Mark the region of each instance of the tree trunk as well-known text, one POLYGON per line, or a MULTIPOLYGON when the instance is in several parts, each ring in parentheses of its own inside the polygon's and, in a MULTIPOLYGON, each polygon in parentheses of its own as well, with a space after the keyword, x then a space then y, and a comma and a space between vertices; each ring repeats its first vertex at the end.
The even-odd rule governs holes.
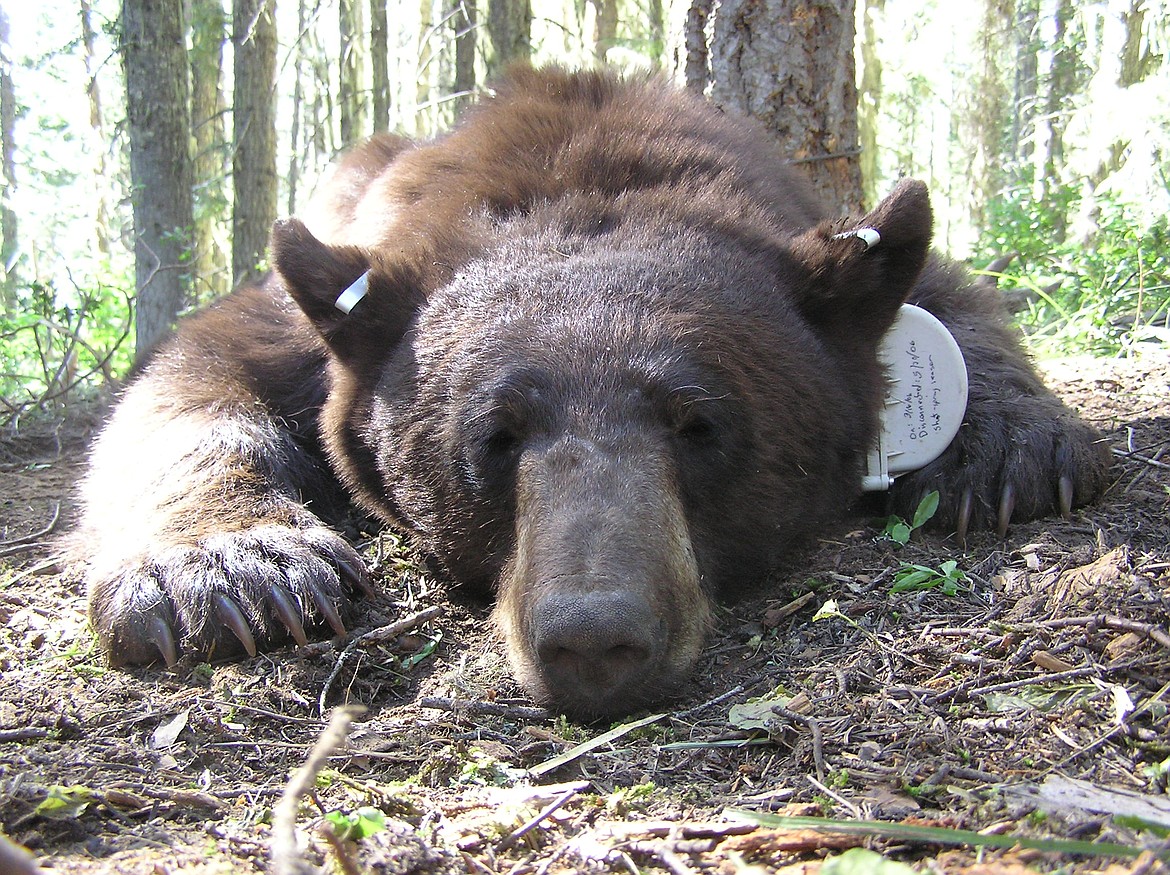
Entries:
POLYGON ((17 215, 11 206, 16 187, 15 154, 15 120, 16 116, 15 93, 12 72, 11 49, 9 43, 9 22, 4 9, 0 6, 0 279, 0 295, 0 314, 9 315, 16 309, 15 278, 14 268, 19 246, 17 215))
POLYGON ((464 95, 457 98, 455 105, 457 112, 470 103, 476 86, 475 65, 477 14, 476 0, 455 0, 455 6, 452 11, 451 21, 455 36, 455 56, 453 90, 457 95, 464 95))
MULTIPOLYGON (((717 104, 755 117, 775 136, 781 148, 807 176, 832 213, 860 213, 863 199, 859 156, 854 55, 854 0, 723 0, 713 9, 714 26, 703 29, 712 36, 703 48, 709 58, 710 94, 717 104)), ((696 71, 703 59, 696 60, 696 71)))
POLYGON ((181 0, 124 0, 122 7, 122 55, 125 70, 133 214, 136 240, 135 255, 137 298, 136 323, 136 352, 140 358, 167 333, 188 299, 189 240, 192 218, 187 63, 181 0))
POLYGON ((89 0, 80 0, 80 16, 86 77, 86 91, 90 112, 90 126, 94 142, 97 146, 93 151, 94 240, 97 251, 107 256, 110 251, 110 208, 108 192, 114 187, 109 184, 106 159, 108 138, 104 126, 101 97, 98 81, 98 73, 103 59, 97 56, 96 42, 97 36, 92 23, 92 9, 89 0))
POLYGON ((221 0, 189 0, 191 13, 191 118, 194 146, 193 167, 195 184, 194 261, 195 294, 198 299, 214 299, 230 290, 232 277, 228 266, 222 228, 227 212, 225 159, 227 154, 224 117, 226 108, 222 87, 223 73, 223 45, 226 38, 226 17, 221 0))
POLYGON ((1009 70, 1016 60, 1009 38, 1011 23, 1015 16, 1015 0, 984 0, 977 42, 978 73, 974 78, 970 109, 959 122, 967 131, 963 139, 971 145, 971 164, 966 175, 970 200, 969 216, 976 229, 986 228, 988 206, 999 196, 1007 181, 1006 166, 1011 156, 1007 150, 1011 135, 1012 122, 1009 116, 1011 97, 1008 90, 1009 70))
POLYGON ((339 7, 340 67, 339 80, 339 117, 341 142, 345 147, 354 144, 365 135, 365 104, 362 72, 363 68, 363 26, 360 0, 341 0, 339 7))
POLYGON ((488 0, 488 18, 487 27, 493 50, 489 56, 487 66, 489 75, 497 73, 512 61, 529 59, 531 52, 531 35, 532 9, 530 0, 488 0))
POLYGON ((863 189, 863 200, 867 207, 876 204, 878 200, 877 181, 882 170, 879 163, 878 130, 882 97, 882 70, 875 21, 877 17, 884 15, 886 0, 865 0, 861 46, 862 65, 858 114, 860 157, 860 167, 863 189))
POLYGON ((388 22, 386 0, 371 0, 370 7, 371 23, 370 28, 370 57, 372 69, 372 132, 380 132, 389 130, 389 119, 391 103, 391 90, 389 73, 388 22))
POLYGON ((704 95, 711 83, 711 62, 709 48, 708 26, 714 5, 714 0, 691 0, 687 8, 683 31, 683 49, 685 56, 683 63, 685 88, 704 95))
POLYGON ((234 143, 233 184, 234 193, 232 270, 234 282, 238 284, 259 275, 270 231, 277 214, 277 187, 275 139, 275 105, 272 92, 275 74, 276 32, 274 12, 275 0, 235 0, 233 19, 234 75, 233 138, 234 143))
POLYGON ((606 63, 607 52, 616 42, 618 19, 618 0, 590 0, 595 8, 596 18, 594 49, 594 56, 597 64, 602 65, 606 63))

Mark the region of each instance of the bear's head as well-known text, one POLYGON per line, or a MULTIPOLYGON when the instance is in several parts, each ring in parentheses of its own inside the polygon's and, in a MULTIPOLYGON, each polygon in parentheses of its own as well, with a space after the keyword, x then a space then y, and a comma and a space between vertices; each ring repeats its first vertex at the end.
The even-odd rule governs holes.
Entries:
POLYGON ((885 389, 875 350, 927 257, 931 220, 925 186, 905 181, 860 224, 878 231, 880 243, 827 224, 796 236, 763 241, 638 215, 636 208, 585 223, 573 208, 551 203, 483 235, 459 260, 323 245, 294 219, 277 225, 272 243, 275 272, 324 338, 332 356, 332 390, 322 420, 333 463, 352 491, 384 518, 411 531, 440 568, 457 584, 491 587, 497 599, 496 615, 517 675, 534 696, 578 716, 609 716, 637 710, 678 684, 696 661, 711 619, 711 596, 723 586, 759 581, 785 550, 855 498, 885 389), (335 306, 338 296, 368 270, 368 292, 347 313, 335 306))

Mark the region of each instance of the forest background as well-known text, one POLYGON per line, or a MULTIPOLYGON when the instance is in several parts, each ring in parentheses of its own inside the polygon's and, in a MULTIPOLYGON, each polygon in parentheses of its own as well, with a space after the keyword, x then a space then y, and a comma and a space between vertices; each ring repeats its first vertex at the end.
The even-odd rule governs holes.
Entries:
POLYGON ((268 229, 277 215, 296 213, 337 151, 378 129, 426 138, 448 127, 459 111, 511 59, 657 72, 758 118, 842 212, 872 204, 902 175, 928 181, 936 210, 936 245, 981 267, 993 262, 1038 353, 1126 354, 1137 345, 1170 341, 1170 77, 1168 4, 1159 0, 981 0, 977 2, 738 0, 372 0, 47 0, 0 6, 0 127, 3 165, 0 195, 0 425, 11 428, 36 411, 60 412, 78 394, 117 380, 183 310, 208 302, 262 267, 268 229))

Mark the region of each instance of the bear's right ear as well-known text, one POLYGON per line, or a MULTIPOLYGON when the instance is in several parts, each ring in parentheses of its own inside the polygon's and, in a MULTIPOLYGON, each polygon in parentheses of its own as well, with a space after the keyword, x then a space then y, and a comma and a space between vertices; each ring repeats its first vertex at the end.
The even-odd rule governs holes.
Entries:
POLYGON ((802 313, 827 336, 847 345, 875 345, 892 323, 926 262, 932 231, 932 215, 927 188, 921 181, 903 179, 873 211, 855 224, 852 230, 842 230, 840 223, 826 223, 797 237, 791 247, 798 274, 788 282, 802 313))
POLYGON ((405 332, 417 312, 423 297, 418 283, 408 270, 393 271, 372 263, 370 253, 358 247, 328 245, 318 240, 298 219, 285 219, 274 224, 271 240, 272 268, 288 292, 310 320, 339 362, 353 369, 383 361, 405 332))

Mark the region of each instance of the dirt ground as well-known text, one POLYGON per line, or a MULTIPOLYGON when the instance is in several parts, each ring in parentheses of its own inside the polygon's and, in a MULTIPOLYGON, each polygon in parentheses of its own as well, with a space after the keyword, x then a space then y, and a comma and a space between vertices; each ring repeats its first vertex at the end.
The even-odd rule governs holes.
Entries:
POLYGON ((897 548, 872 519, 850 519, 799 556, 752 599, 726 605, 690 688, 645 723, 601 738, 610 727, 577 725, 533 707, 512 681, 482 609, 454 603, 385 537, 369 541, 385 594, 363 608, 363 627, 348 638, 217 666, 183 663, 174 671, 109 671, 94 648, 77 580, 57 567, 54 536, 70 524, 72 491, 95 415, 77 413, 56 429, 24 423, 0 442, 0 826, 47 869, 71 872, 196 873, 291 871, 526 873, 839 871, 847 848, 863 846, 927 872, 1167 872, 1170 820, 1170 349, 1153 348, 1132 359, 1060 361, 1049 368, 1052 381, 1069 401, 1108 435, 1117 456, 1116 481, 1103 502, 1062 519, 1013 526, 1006 541, 982 533, 963 548, 928 535, 897 548), (890 591, 904 562, 935 568, 949 559, 966 575, 956 590, 890 591), (365 706, 335 747, 324 746, 302 792, 293 782, 338 705, 365 706), (846 831, 855 820, 943 828, 926 838, 872 826, 846 831), (1029 846, 1039 837, 1099 843, 1086 854, 1029 846), (742 812, 828 818, 758 826, 742 812), (369 830, 365 838, 337 839, 333 820, 369 830))

